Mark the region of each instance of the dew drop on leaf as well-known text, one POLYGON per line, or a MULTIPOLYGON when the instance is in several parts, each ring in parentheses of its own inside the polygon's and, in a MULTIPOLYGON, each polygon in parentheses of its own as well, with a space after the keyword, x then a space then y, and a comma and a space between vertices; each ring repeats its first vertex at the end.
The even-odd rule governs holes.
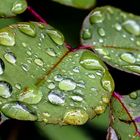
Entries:
POLYGON ((130 92, 129 97, 132 99, 137 99, 138 95, 136 91, 131 93, 130 92))
POLYGON ((99 35, 102 37, 106 35, 105 30, 103 28, 99 28, 98 31, 99 35))
POLYGON ((79 96, 71 96, 71 99, 74 101, 80 102, 83 101, 83 98, 79 96))
POLYGON ((120 58, 124 61, 129 63, 133 63, 131 64, 135 63, 136 60, 134 56, 132 55, 134 54, 128 53, 124 53, 122 54, 121 54, 120 58))
POLYGON ((6 52, 4 55, 4 57, 9 63, 14 64, 16 63, 16 56, 11 52, 6 52))
POLYGON ((56 55, 56 53, 53 48, 47 48, 47 50, 46 51, 49 56, 55 57, 56 55))
POLYGON ((84 40, 89 39, 90 39, 92 35, 89 29, 84 29, 83 34, 82 32, 82 37, 84 40))
POLYGON ((38 58, 37 57, 34 61, 36 65, 43 67, 44 63, 42 59, 38 58))
POLYGON ((118 23, 117 22, 114 26, 117 31, 121 31, 122 30, 122 26, 118 23))

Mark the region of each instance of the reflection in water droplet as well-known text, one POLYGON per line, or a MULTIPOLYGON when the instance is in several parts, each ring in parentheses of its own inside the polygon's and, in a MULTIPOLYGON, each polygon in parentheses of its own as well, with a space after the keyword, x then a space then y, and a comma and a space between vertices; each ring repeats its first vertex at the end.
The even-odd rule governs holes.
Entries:
POLYGON ((65 102, 65 97, 63 93, 58 91, 51 91, 48 96, 48 100, 53 104, 58 105, 63 105, 65 102))
POLYGON ((82 34, 82 38, 86 40, 86 39, 90 39, 92 36, 91 31, 88 29, 84 29, 82 34))
POLYGON ((4 54, 4 57, 9 63, 14 64, 16 63, 16 57, 12 52, 8 52, 4 54))
POLYGON ((3 74, 5 69, 5 65, 2 59, 0 57, 0 75, 2 75, 3 74))
POLYGON ((12 8, 11 11, 16 14, 20 14, 26 10, 27 6, 27 5, 26 1, 22 0, 23 1, 17 1, 14 3, 12 8))
POLYGON ((138 95, 138 93, 137 92, 133 92, 129 94, 129 97, 132 99, 137 99, 138 95))
POLYGON ((98 31, 99 35, 102 37, 106 35, 105 30, 103 28, 99 28, 98 31))
POLYGON ((4 98, 9 98, 11 96, 12 90, 12 86, 8 83, 5 81, 0 81, 0 96, 4 98))
POLYGON ((59 87, 61 90, 68 91, 74 90, 76 87, 76 83, 71 79, 63 79, 63 80, 59 82, 59 87))
POLYGON ((34 61, 36 65, 37 64, 39 66, 43 67, 44 64, 42 59, 38 58, 37 57, 34 61))
POLYGON ((52 82, 48 84, 48 88, 50 89, 54 89, 55 87, 55 83, 52 82))
POLYGON ((89 19, 91 24, 98 23, 99 23, 103 22, 104 18, 104 15, 99 11, 95 11, 95 12, 91 14, 90 19, 89 19))
POLYGON ((80 72, 80 68, 78 67, 74 67, 73 70, 73 72, 78 73, 80 72))
POLYGON ((63 34, 58 31, 54 29, 47 29, 46 31, 47 33, 54 42, 59 45, 63 45, 64 41, 64 37, 63 34))
POLYGON ((79 96, 71 96, 72 100, 79 102, 83 101, 83 98, 79 96))
POLYGON ((56 53, 53 48, 47 48, 46 53, 47 51, 47 54, 53 57, 57 56, 56 55, 56 53))
POLYGON ((132 20, 126 20, 123 24, 124 29, 130 33, 137 36, 140 35, 140 27, 138 23, 136 21, 132 20))
POLYGON ((22 64, 21 66, 23 70, 27 72, 28 70, 29 72, 29 65, 25 64, 22 64))
POLYGON ((131 64, 135 63, 136 60, 134 56, 132 55, 134 54, 128 53, 124 53, 122 54, 121 54, 120 58, 124 61, 129 63, 133 63, 131 64))
POLYGON ((19 26, 18 27, 20 31, 30 36, 34 37, 36 34, 35 27, 33 23, 21 23, 17 25, 19 26))
POLYGON ((63 78, 62 75, 58 74, 54 77, 55 82, 56 81, 60 81, 64 79, 63 78))
POLYGON ((74 125, 81 125, 87 122, 87 121, 89 117, 88 115, 85 111, 81 110, 77 110, 79 109, 75 110, 77 109, 73 110, 72 110, 65 113, 63 121, 65 122, 63 123, 74 125))
POLYGON ((14 34, 11 30, 10 28, 3 28, 5 29, 1 29, 0 32, 0 44, 6 46, 14 46, 15 44, 15 38, 14 34))

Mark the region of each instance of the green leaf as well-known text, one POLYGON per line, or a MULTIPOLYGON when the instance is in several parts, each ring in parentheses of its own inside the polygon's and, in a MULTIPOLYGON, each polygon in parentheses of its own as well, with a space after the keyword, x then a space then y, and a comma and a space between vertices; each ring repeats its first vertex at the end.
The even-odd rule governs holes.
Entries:
POLYGON ((96 0, 52 0, 61 4, 63 4, 69 6, 71 6, 77 8, 84 9, 88 9, 94 6, 95 6, 96 2, 96 0))
POLYGON ((115 8, 108 6, 104 6, 106 7, 97 8, 92 11, 86 18, 83 24, 83 27, 81 33, 81 41, 83 45, 87 46, 91 46, 92 49, 98 54, 99 54, 102 59, 110 65, 118 69, 135 74, 140 75, 140 17, 127 13, 115 8))
POLYGON ((15 16, 15 15, 23 13, 26 9, 27 8, 27 4, 26 0, 0 0, 0 17, 8 17, 15 16))
POLYGON ((111 127, 113 127, 117 134, 119 138, 121 138, 123 140, 139 140, 140 138, 140 103, 139 105, 140 99, 140 90, 138 90, 133 92, 128 95, 120 96, 119 94, 115 93, 114 92, 114 96, 111 102, 111 110, 112 116, 111 127))
POLYGON ((88 120, 105 111, 106 106, 109 102, 112 93, 114 89, 114 82, 105 65, 92 51, 88 50, 79 50, 75 52, 68 50, 66 45, 64 42, 64 37, 59 31, 48 25, 46 27, 44 24, 32 22, 26 23, 21 23, 9 26, 0 30, 0 100, 0 109, 3 114, 8 117, 17 119, 22 120, 33 120, 42 121, 46 123, 52 123, 80 125, 85 123, 88 120))

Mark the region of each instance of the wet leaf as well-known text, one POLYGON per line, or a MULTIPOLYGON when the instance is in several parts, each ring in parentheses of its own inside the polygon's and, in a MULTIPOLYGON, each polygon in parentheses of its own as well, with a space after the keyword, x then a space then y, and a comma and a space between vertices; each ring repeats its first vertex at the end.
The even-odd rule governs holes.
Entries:
POLYGON ((106 106, 109 102, 112 93, 114 89, 114 82, 105 65, 92 51, 88 50, 79 50, 75 52, 68 50, 64 41, 64 37, 59 31, 48 25, 47 26, 43 24, 34 22, 30 22, 26 23, 21 23, 4 28, 0 30, 0 102, 0 109, 3 114, 8 117, 17 119, 22 120, 33 120, 41 121, 47 123, 52 123, 79 125, 84 124, 88 120, 105 111, 106 106))
POLYGON ((140 103, 139 105, 140 99, 140 90, 138 90, 133 92, 128 95, 121 96, 115 92, 113 98, 111 102, 111 110, 112 116, 111 127, 113 127, 116 132, 116 133, 120 139, 125 140, 139 140, 140 138, 140 103))
POLYGON ((87 46, 91 46, 94 51, 106 62, 110 65, 121 70, 135 74, 140 75, 140 17, 134 15, 129 13, 124 12, 116 8, 115 8, 108 6, 104 6, 106 7, 97 8, 90 13, 86 18, 83 24, 83 27, 81 33, 81 40, 82 44, 87 46))
POLYGON ((26 0, 0 0, 0 17, 8 17, 15 16, 15 15, 23 13, 26 9, 27 8, 27 4, 26 0))
POLYGON ((71 6, 77 8, 84 9, 88 9, 94 6, 95 6, 96 2, 96 0, 52 0, 61 4, 63 4, 69 6, 71 6))

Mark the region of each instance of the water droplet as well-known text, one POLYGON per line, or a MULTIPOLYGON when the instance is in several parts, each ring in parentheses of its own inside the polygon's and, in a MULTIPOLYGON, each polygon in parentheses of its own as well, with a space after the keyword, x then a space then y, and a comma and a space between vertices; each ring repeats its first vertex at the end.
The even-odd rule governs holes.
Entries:
POLYGON ((133 108, 134 106, 134 109, 137 105, 138 104, 132 103, 128 104, 133 108))
POLYGON ((46 31, 47 33, 54 42, 59 45, 63 45, 64 41, 64 37, 63 34, 58 31, 54 29, 47 29, 46 31))
POLYGON ((104 18, 103 14, 99 11, 95 11, 95 12, 91 14, 90 19, 89 19, 91 24, 98 23, 99 23, 103 22, 104 18))
POLYGON ((0 81, 0 96, 4 98, 9 98, 11 96, 12 90, 12 86, 8 83, 5 81, 0 81))
POLYGON ((28 90, 23 92, 19 95, 19 99, 18 100, 25 103, 30 104, 36 104, 40 102, 42 98, 42 96, 43 96, 41 91, 40 90, 30 89, 26 89, 28 90))
POLYGON ((4 57, 9 63, 14 64, 16 63, 16 57, 12 52, 8 52, 4 54, 4 57))
POLYGON ((105 111, 105 107, 103 106, 97 106, 94 111, 97 113, 95 114, 101 114, 105 111))
POLYGON ((140 46, 140 41, 136 41, 136 45, 140 46))
POLYGON ((22 64, 21 66, 23 70, 27 72, 28 70, 29 72, 29 65, 25 64, 22 64))
POLYGON ((85 82, 83 81, 79 81, 77 84, 77 86, 81 88, 85 88, 85 82))
POLYGON ((14 46, 15 44, 15 39, 14 34, 11 30, 11 29, 7 27, 8 28, 1 29, 0 32, 0 44, 6 46, 14 46))
POLYGON ((55 82, 56 81, 60 81, 64 79, 63 78, 62 75, 58 74, 54 77, 55 82))
POLYGON ((91 31, 88 29, 84 29, 82 34, 82 38, 86 40, 86 39, 90 39, 92 36, 91 31))
POLYGON ((63 123, 74 125, 81 125, 85 123, 86 123, 89 118, 88 114, 84 111, 82 110, 80 110, 76 109, 78 110, 74 109, 76 110, 72 110, 65 113, 63 121, 65 122, 63 123))
POLYGON ((54 89, 55 87, 55 85, 52 81, 50 84, 49 82, 48 88, 50 89, 54 89))
POLYGON ((3 106, 2 105, 1 111, 7 116, 11 118, 13 118, 19 120, 26 120, 33 121, 37 120, 37 116, 36 116, 32 114, 31 113, 26 107, 25 105, 22 105, 15 102, 11 102, 13 103, 8 103, 3 106))
POLYGON ((73 91, 73 93, 79 95, 83 95, 83 92, 79 89, 77 89, 73 91))
POLYGON ((18 82, 15 86, 18 90, 21 90, 21 86, 18 82))
POLYGON ((140 27, 138 23, 136 21, 132 20, 126 20, 123 24, 124 29, 130 33, 137 36, 140 35, 140 27))
POLYGON ((98 90, 94 87, 93 88, 92 86, 91 91, 95 91, 94 92, 98 90))
POLYGON ((105 30, 103 28, 99 28, 98 31, 99 35, 102 37, 106 35, 105 30))
POLYGON ((27 53, 30 57, 32 55, 31 51, 27 51, 27 53))
POLYGON ((78 73, 80 72, 80 68, 78 67, 74 67, 73 70, 73 72, 78 73))
POLYGON ((95 75, 93 74, 89 74, 88 77, 92 79, 96 78, 95 77, 95 75))
POLYGON ((38 58, 37 57, 34 61, 36 65, 37 64, 39 66, 43 67, 44 64, 42 59, 38 58))
POLYGON ((108 72, 105 72, 102 78, 101 83, 104 89, 111 93, 113 92, 114 88, 114 82, 111 76, 108 72))
POLYGON ((72 100, 79 102, 83 101, 83 98, 79 96, 71 96, 72 100))
POLYGON ((108 97, 102 97, 102 101, 107 104, 108 104, 110 100, 109 99, 108 97))
POLYGON ((121 31, 122 30, 122 26, 118 23, 117 22, 114 26, 117 31, 121 31))
POLYGON ((128 53, 124 53, 122 54, 121 54, 120 58, 124 61, 129 63, 133 63, 131 64, 135 63, 136 60, 134 56, 132 55, 134 54, 128 53))
POLYGON ((65 97, 63 93, 58 91, 51 91, 48 96, 48 100, 53 104, 58 105, 63 105, 65 102, 65 97))
POLYGON ((63 79, 63 80, 59 82, 59 87, 61 90, 68 91, 74 90, 76 87, 76 83, 71 79, 63 79))
POLYGON ((36 24, 37 24, 39 28, 43 29, 47 26, 45 24, 40 22, 41 23, 37 22, 36 24))
POLYGON ((2 59, 0 57, 0 75, 2 75, 3 74, 5 69, 5 65, 2 59))
POLYGON ((140 73, 140 66, 136 65, 131 65, 127 66, 123 66, 123 67, 128 69, 136 73, 140 73))
POLYGON ((99 54, 104 55, 108 55, 108 53, 105 49, 101 48, 95 48, 95 52, 96 50, 99 54))
POLYGON ((16 14, 20 14, 26 10, 27 6, 27 5, 26 1, 22 0, 23 1, 17 1, 14 3, 12 8, 11 11, 16 14))
POLYGON ((57 56, 56 55, 56 53, 53 48, 47 48, 46 53, 47 51, 47 54, 53 57, 57 56))
POLYGON ((34 37, 36 34, 35 27, 33 23, 21 23, 17 25, 19 26, 18 27, 20 31, 30 36, 34 37))
POLYGON ((137 99, 138 95, 138 93, 137 92, 133 92, 129 94, 129 97, 132 99, 137 99))
POLYGON ((84 51, 80 59, 80 63, 82 66, 83 67, 88 70, 104 70, 104 67, 102 66, 102 62, 98 59, 96 55, 89 51, 84 51))
POLYGON ((24 42, 22 42, 22 46, 25 47, 27 47, 27 44, 24 42))

